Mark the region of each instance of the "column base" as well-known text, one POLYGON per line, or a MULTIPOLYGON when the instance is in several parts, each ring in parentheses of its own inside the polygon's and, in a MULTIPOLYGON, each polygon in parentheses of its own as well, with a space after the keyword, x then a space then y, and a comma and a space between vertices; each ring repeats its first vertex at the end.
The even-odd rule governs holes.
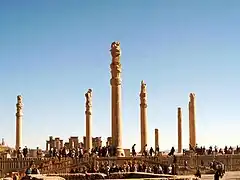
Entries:
POLYGON ((116 150, 116 156, 119 157, 125 157, 125 153, 123 149, 121 147, 117 147, 116 150))

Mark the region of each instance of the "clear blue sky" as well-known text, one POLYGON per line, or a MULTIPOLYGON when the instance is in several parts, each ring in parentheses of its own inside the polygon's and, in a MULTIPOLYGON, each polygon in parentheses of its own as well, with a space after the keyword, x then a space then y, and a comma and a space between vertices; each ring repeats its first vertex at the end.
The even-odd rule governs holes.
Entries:
POLYGON ((123 83, 122 87, 123 97, 123 147, 130 148, 134 142, 140 147, 139 93, 141 80, 146 80, 148 93, 148 119, 149 145, 154 145, 154 128, 160 128, 160 149, 168 149, 172 146, 177 146, 177 123, 176 114, 178 105, 183 108, 183 145, 188 147, 188 101, 190 92, 196 93, 197 116, 197 142, 201 145, 236 145, 240 143, 238 136, 240 125, 239 103, 240 79, 239 49, 240 45, 240 1, 236 0, 228 1, 218 0, 206 1, 150 1, 138 0, 116 2, 108 0, 104 1, 62 1, 50 0, 34 1, 30 0, 18 1, 12 1, 2 0, 0 6, 0 137, 4 137, 8 145, 15 146, 15 112, 16 96, 22 93, 24 101, 23 144, 33 148, 39 146, 45 149, 45 141, 49 135, 58 136, 66 140, 71 136, 85 136, 85 99, 84 95, 88 88, 93 88, 93 136, 101 136, 105 138, 111 134, 110 93, 110 66, 111 57, 109 52, 111 41, 120 40, 122 49, 123 83))

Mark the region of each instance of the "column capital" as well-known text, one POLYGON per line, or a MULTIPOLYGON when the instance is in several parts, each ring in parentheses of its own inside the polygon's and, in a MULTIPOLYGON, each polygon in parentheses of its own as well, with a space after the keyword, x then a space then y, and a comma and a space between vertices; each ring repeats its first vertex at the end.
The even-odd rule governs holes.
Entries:
POLYGON ((121 85, 122 80, 120 79, 122 78, 116 77, 112 77, 110 81, 110 84, 113 86, 117 86, 121 85))
POLYGON ((21 112, 17 112, 16 115, 18 117, 22 117, 23 115, 23 113, 21 112))
POLYGON ((196 97, 195 93, 190 93, 189 96, 191 102, 193 102, 194 101, 196 97))
POLYGON ((116 41, 112 42, 110 51, 113 58, 121 56, 121 52, 120 43, 119 41, 116 41))
POLYGON ((85 111, 85 115, 92 115, 92 112, 90 111, 85 111))
POLYGON ((140 107, 145 108, 147 108, 147 104, 146 103, 142 103, 141 102, 140 107))
POLYGON ((91 109, 92 105, 92 89, 88 89, 87 93, 85 93, 86 103, 85 102, 86 107, 86 111, 89 111, 91 109))

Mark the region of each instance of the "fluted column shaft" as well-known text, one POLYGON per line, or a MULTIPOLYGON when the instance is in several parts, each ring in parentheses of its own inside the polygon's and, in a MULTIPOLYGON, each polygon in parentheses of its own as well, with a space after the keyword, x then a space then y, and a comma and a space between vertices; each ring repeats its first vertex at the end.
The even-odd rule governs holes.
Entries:
POLYGON ((191 147, 195 147, 196 145, 196 117, 195 102, 195 95, 194 93, 190 93, 189 111, 189 129, 190 139, 190 143, 191 147))
POLYGON ((16 143, 15 148, 18 149, 21 147, 22 149, 22 127, 23 111, 23 107, 22 96, 20 95, 18 96, 17 97, 17 102, 16 106, 17 110, 16 115, 16 143))
POLYGON ((86 119, 86 150, 88 151, 92 149, 92 91, 90 88, 86 94, 85 93, 86 101, 86 109, 85 113, 86 119))
POLYGON ((113 42, 111 45, 111 50, 112 62, 110 66, 111 70, 111 78, 110 82, 112 90, 112 136, 112 140, 113 146, 117 147, 116 148, 116 153, 117 157, 124 156, 124 152, 122 148, 122 119, 121 98, 121 73, 122 69, 120 61, 121 51, 119 42, 113 42))
POLYGON ((178 124, 178 153, 182 153, 182 111, 180 107, 179 107, 177 112, 178 124))
POLYGON ((49 141, 46 141, 46 151, 50 150, 49 149, 49 141))
POLYGON ((140 113, 141 129, 141 151, 143 151, 146 144, 147 145, 148 143, 148 134, 147 127, 148 129, 147 120, 147 96, 146 85, 143 80, 141 83, 140 101, 140 113))
POLYGON ((159 148, 159 130, 157 129, 155 129, 155 150, 158 146, 159 148))

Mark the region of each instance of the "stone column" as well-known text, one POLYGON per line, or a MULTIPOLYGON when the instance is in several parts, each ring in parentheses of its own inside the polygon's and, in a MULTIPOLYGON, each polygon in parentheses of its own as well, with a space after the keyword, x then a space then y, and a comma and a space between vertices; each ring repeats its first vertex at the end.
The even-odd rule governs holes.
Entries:
POLYGON ((21 147, 22 149, 22 127, 23 111, 23 106, 22 97, 23 96, 19 95, 17 97, 17 102, 16 106, 17 110, 16 115, 16 144, 15 146, 16 150, 20 148, 21 147))
POLYGON ((113 42, 111 45, 111 50, 112 62, 110 66, 111 70, 111 80, 110 80, 112 95, 112 138, 113 144, 116 148, 117 157, 124 156, 124 151, 122 147, 122 123, 121 104, 121 72, 122 70, 120 61, 121 51, 120 46, 120 42, 113 42))
POLYGON ((86 99, 86 109, 85 113, 86 117, 86 149, 87 151, 92 149, 92 91, 90 88, 85 95, 86 99))
POLYGON ((148 129, 147 124, 147 96, 146 85, 143 80, 142 82, 141 80, 141 84, 140 99, 140 113, 141 129, 141 153, 144 149, 145 145, 147 145, 148 144, 147 139, 148 141, 147 127, 148 129))
POLYGON ((191 147, 195 147, 196 145, 196 117, 195 102, 195 95, 194 93, 190 93, 189 111, 189 127, 190 139, 190 143, 191 147))
POLYGON ((159 148, 159 130, 157 129, 155 129, 155 151, 158 146, 159 148))
POLYGON ((180 107, 178 107, 177 115, 178 121, 178 153, 182 153, 182 111, 180 107))
POLYGON ((63 140, 60 140, 60 149, 63 148, 63 140))
POLYGON ((191 102, 190 100, 188 105, 189 113, 189 150, 192 145, 192 119, 191 114, 192 116, 191 111, 191 102))
POLYGON ((58 150, 60 150, 60 138, 55 138, 56 148, 58 150))
POLYGON ((46 151, 50 150, 49 149, 49 141, 47 139, 46 144, 46 151))

